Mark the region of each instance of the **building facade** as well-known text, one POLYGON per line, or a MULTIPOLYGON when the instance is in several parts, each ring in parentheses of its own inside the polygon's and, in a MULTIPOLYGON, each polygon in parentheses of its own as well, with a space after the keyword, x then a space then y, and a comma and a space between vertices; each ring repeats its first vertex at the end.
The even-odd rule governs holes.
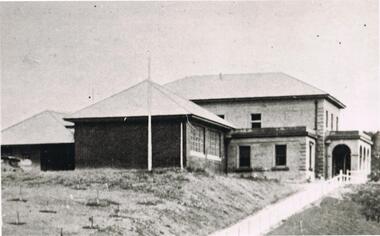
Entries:
POLYGON ((104 167, 138 169, 148 169, 148 117, 150 113, 151 119, 152 168, 169 167, 174 167, 196 169, 204 169, 215 172, 223 172, 225 167, 224 143, 225 137, 234 127, 227 121, 190 101, 176 95, 160 85, 146 80, 119 93, 74 113, 64 119, 75 123, 75 155, 77 167, 104 167))
POLYGON ((366 174, 370 172, 370 155, 372 142, 368 135, 358 131, 339 131, 340 111, 345 107, 343 103, 327 93, 290 76, 282 73, 265 73, 263 74, 245 74, 200 76, 188 77, 170 83, 166 85, 171 90, 191 100, 204 108, 225 119, 237 127, 227 137, 226 141, 227 153, 226 169, 230 172, 243 172, 258 176, 285 180, 298 181, 312 180, 316 178, 330 178, 342 172, 347 173, 348 170, 359 171, 366 174), (216 92, 209 88, 218 88, 216 92))
POLYGON ((74 149, 74 141, 72 123, 63 121, 63 117, 67 114, 53 111, 44 111, 7 128, 2 131, 1 153, 5 160, 8 157, 13 157, 19 160, 29 160, 31 163, 30 167, 38 168, 44 171, 49 170, 72 170, 75 168, 74 149))

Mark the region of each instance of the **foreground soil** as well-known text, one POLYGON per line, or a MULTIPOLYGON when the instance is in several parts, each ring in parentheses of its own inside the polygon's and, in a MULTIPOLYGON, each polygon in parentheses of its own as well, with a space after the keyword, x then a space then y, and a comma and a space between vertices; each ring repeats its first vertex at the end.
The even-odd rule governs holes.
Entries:
MULTIPOLYGON (((336 192, 325 198, 314 206, 304 211, 289 218, 280 226, 267 235, 380 235, 380 223, 371 220, 367 221, 364 215, 360 211, 361 206, 352 200, 350 194, 366 186, 349 186, 339 192, 336 192)), ((380 184, 375 186, 380 188, 380 184)))
POLYGON ((60 235, 61 230, 64 235, 205 235, 234 223, 262 208, 296 191, 300 186, 275 182, 214 175, 201 172, 188 172, 175 169, 165 170, 157 170, 152 173, 133 170, 94 169, 92 170, 83 170, 52 172, 2 172, 2 216, 3 224, 2 231, 3 235, 60 235), (92 228, 90 218, 94 219, 92 228))

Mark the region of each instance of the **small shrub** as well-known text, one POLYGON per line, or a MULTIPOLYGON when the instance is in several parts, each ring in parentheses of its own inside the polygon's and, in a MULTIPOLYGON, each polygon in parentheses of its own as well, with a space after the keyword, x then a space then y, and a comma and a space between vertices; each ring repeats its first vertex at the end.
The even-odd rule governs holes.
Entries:
POLYGON ((367 184, 360 189, 355 193, 351 195, 351 199, 355 202, 361 205, 361 213, 365 216, 367 220, 375 220, 380 223, 380 186, 376 184, 367 184))
POLYGON ((120 205, 120 203, 107 199, 89 199, 86 203, 85 205, 87 206, 94 207, 107 207, 111 205, 120 205))
POLYGON ((380 170, 375 170, 371 172, 368 176, 369 181, 374 182, 378 182, 380 179, 380 170))
POLYGON ((160 200, 144 200, 142 201, 137 202, 137 204, 142 205, 150 206, 154 206, 159 204, 163 202, 160 200))

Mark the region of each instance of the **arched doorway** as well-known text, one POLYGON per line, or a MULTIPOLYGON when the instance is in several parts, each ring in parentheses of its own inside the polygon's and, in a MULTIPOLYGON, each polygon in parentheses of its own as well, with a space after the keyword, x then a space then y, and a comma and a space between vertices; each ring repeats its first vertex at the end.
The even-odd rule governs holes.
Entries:
POLYGON ((348 172, 346 171, 351 169, 351 152, 348 146, 347 146, 343 144, 339 144, 341 145, 337 145, 333 150, 332 157, 333 155, 332 162, 333 166, 332 167, 332 175, 335 176, 339 174, 339 173, 341 169, 345 175, 348 172))

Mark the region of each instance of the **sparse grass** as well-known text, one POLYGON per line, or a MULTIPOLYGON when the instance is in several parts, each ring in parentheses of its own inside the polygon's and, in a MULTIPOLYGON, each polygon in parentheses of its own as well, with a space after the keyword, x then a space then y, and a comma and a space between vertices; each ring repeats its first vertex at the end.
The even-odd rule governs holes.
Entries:
POLYGON ((2 193, 3 199, 19 198, 19 186, 22 186, 22 193, 27 202, 2 201, 3 223, 14 221, 16 210, 20 212, 21 221, 27 224, 15 226, 8 224, 3 224, 3 235, 59 235, 62 227, 64 235, 177 235, 206 235, 216 230, 236 222, 278 199, 288 195, 296 190, 299 186, 267 181, 258 181, 247 179, 208 174, 200 171, 189 172, 176 169, 159 169, 152 172, 137 170, 104 169, 87 169, 71 171, 49 172, 8 172, 2 173, 2 193), (93 217, 93 225, 97 225, 97 229, 83 229, 89 226, 89 217, 93 217), (46 214, 39 212, 45 209, 54 210, 57 214, 46 214))
MULTIPOLYGON (((351 199, 352 195, 346 192, 341 198, 327 197, 322 200, 319 206, 314 206, 302 212, 291 217, 280 226, 268 234, 271 235, 348 235, 366 235, 373 234, 378 235, 380 232, 380 224, 375 221, 366 220, 361 211, 362 206, 351 199)), ((369 186, 349 186, 355 192, 369 186)), ((376 186, 380 189, 380 184, 376 186)))

